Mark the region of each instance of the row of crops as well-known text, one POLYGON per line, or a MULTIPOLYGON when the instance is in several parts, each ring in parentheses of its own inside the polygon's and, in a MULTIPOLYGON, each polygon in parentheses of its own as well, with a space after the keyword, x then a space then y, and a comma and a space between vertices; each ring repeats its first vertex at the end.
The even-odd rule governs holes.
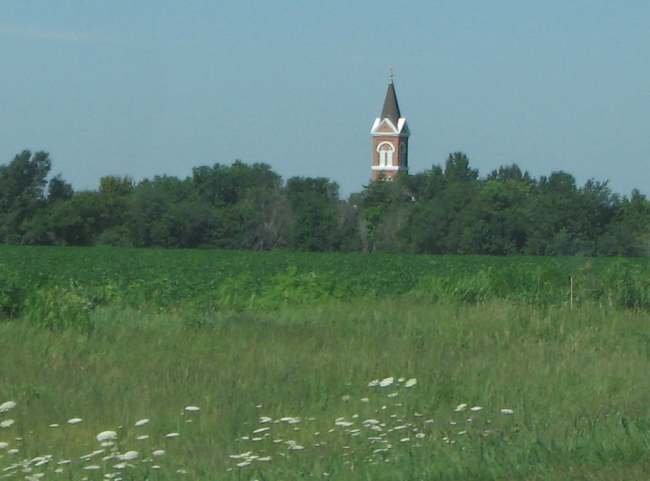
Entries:
POLYGON ((581 304, 587 302, 620 307, 644 309, 650 308, 650 259, 552 257, 418 256, 414 255, 283 252, 240 252, 236 251, 26 247, 0 246, 0 316, 7 318, 28 314, 33 318, 73 319, 101 305, 123 304, 139 308, 154 307, 160 309, 273 309, 289 305, 300 305, 338 300, 403 296, 426 302, 443 301, 477 303, 495 299, 505 299, 543 305, 581 304))

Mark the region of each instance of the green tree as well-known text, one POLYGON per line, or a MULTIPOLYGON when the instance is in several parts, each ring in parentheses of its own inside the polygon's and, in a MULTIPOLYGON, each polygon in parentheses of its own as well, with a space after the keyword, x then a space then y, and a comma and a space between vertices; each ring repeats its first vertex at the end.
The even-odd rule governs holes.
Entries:
POLYGON ((133 245, 147 247, 151 246, 172 247, 195 247, 207 244, 210 238, 211 231, 215 230, 217 221, 213 208, 193 191, 191 179, 181 180, 175 177, 163 176, 157 176, 150 180, 145 180, 138 184, 134 191, 128 216, 127 223, 130 239, 133 245))
POLYGON ((286 194, 292 214, 292 222, 290 230, 289 245, 295 249, 315 251, 335 250, 338 246, 334 243, 337 239, 337 214, 339 202, 338 185, 325 178, 293 177, 288 180, 286 187, 286 194))
POLYGON ((572 255, 584 252, 590 248, 584 244, 584 240, 580 238, 577 214, 579 203, 579 195, 574 176, 564 172, 554 172, 548 177, 541 177, 526 206, 527 226, 526 232, 527 242, 525 253, 533 255, 572 255))
POLYGON ((526 226, 527 222, 525 208, 530 192, 530 187, 528 183, 509 177, 496 177, 503 180, 488 180, 481 188, 476 197, 467 226, 468 235, 473 241, 472 245, 466 248, 477 253, 495 255, 505 255, 521 253, 526 243, 526 226))
POLYGON ((461 152, 454 152, 449 155, 445 163, 444 173, 445 179, 449 182, 472 182, 478 180, 478 170, 469 167, 470 162, 468 156, 461 152))
POLYGON ((57 202, 62 201, 69 200, 74 195, 74 191, 71 185, 64 180, 63 179, 60 174, 49 180, 48 187, 47 201, 50 205, 57 202))
POLYGON ((7 166, 0 166, 0 241, 15 243, 20 243, 25 232, 25 224, 46 202, 45 194, 46 180, 51 168, 51 161, 47 152, 37 152, 33 154, 27 149, 18 154, 7 166))

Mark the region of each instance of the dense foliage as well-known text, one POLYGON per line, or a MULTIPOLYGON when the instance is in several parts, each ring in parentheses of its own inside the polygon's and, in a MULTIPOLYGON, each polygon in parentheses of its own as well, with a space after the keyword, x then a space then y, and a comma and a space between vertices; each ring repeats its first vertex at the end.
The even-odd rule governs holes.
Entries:
POLYGON ((451 154, 443 167, 437 165, 423 172, 398 178, 393 182, 374 182, 348 199, 341 199, 337 185, 328 179, 295 177, 285 182, 267 165, 241 163, 197 167, 187 179, 159 175, 136 183, 128 177, 102 177, 97 190, 76 192, 60 176, 50 177, 51 163, 48 153, 23 151, 0 169, 0 243, 47 245, 110 245, 144 247, 214 247, 230 249, 267 250, 277 248, 317 251, 385 251, 440 254, 611 255, 637 256, 650 254, 650 201, 636 189, 629 197, 612 193, 606 183, 590 180, 580 187, 571 175, 561 171, 535 179, 515 165, 500 168, 483 177, 470 166, 468 157, 461 153, 451 154))

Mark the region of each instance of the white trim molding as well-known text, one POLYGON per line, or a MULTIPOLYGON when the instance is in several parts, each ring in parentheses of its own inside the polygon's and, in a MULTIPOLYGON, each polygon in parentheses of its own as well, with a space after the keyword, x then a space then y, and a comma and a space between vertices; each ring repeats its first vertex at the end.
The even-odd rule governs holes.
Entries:
POLYGON ((401 166, 394 166, 396 165, 390 166, 385 166, 373 165, 371 168, 372 171, 390 171, 407 170, 407 169, 401 166))
POLYGON ((376 150, 377 151, 379 152, 380 148, 385 145, 389 145, 391 148, 391 150, 395 151, 395 145, 390 141, 382 141, 377 145, 376 150))
POLYGON ((410 130, 406 122, 406 118, 400 118, 396 127, 391 120, 387 118, 382 119, 380 118, 376 118, 372 125, 370 133, 374 136, 402 136, 406 137, 410 136, 410 130), (393 132, 378 132, 378 129, 382 127, 383 125, 387 125, 393 132))

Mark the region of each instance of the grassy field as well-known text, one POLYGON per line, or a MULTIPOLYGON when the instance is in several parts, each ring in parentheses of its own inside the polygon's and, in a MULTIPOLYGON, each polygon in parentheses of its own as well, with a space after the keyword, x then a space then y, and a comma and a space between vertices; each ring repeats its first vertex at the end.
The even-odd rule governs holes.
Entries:
MULTIPOLYGON (((494 287, 483 297, 426 296, 426 287, 444 271, 468 271, 457 279, 486 276, 494 280, 536 259, 472 258, 439 258, 397 256, 382 267, 372 264, 373 256, 219 253, 202 252, 1 248, 6 307, 0 331, 0 467, 0 475, 12 479, 178 479, 281 480, 304 479, 355 480, 532 480, 606 480, 643 479, 650 468, 650 316, 646 308, 623 308, 605 297, 579 300, 571 310, 567 303, 504 296, 494 287), (338 293, 322 288, 333 264, 339 265, 338 275, 352 286, 356 267, 361 290, 338 293), (396 282, 398 265, 413 276, 396 295, 382 296, 380 274, 396 282), (149 283, 193 283, 196 289, 183 293, 149 290, 149 283), (215 266, 223 273, 210 289, 202 285, 215 266), (278 290, 252 290, 270 279, 282 287, 278 290), (95 437, 105 431, 114 431, 104 445, 95 437), (245 295, 232 293, 233 286, 250 286, 245 295), (281 302, 270 302, 270 292, 281 297, 281 302), (233 298, 227 302, 213 301, 226 294, 233 298)), ((647 272, 647 262, 601 260, 588 266, 594 279, 615 273, 647 272)), ((585 269, 585 259, 539 259, 536 269, 565 276, 585 269)), ((634 285, 643 293, 641 273, 634 285)))

